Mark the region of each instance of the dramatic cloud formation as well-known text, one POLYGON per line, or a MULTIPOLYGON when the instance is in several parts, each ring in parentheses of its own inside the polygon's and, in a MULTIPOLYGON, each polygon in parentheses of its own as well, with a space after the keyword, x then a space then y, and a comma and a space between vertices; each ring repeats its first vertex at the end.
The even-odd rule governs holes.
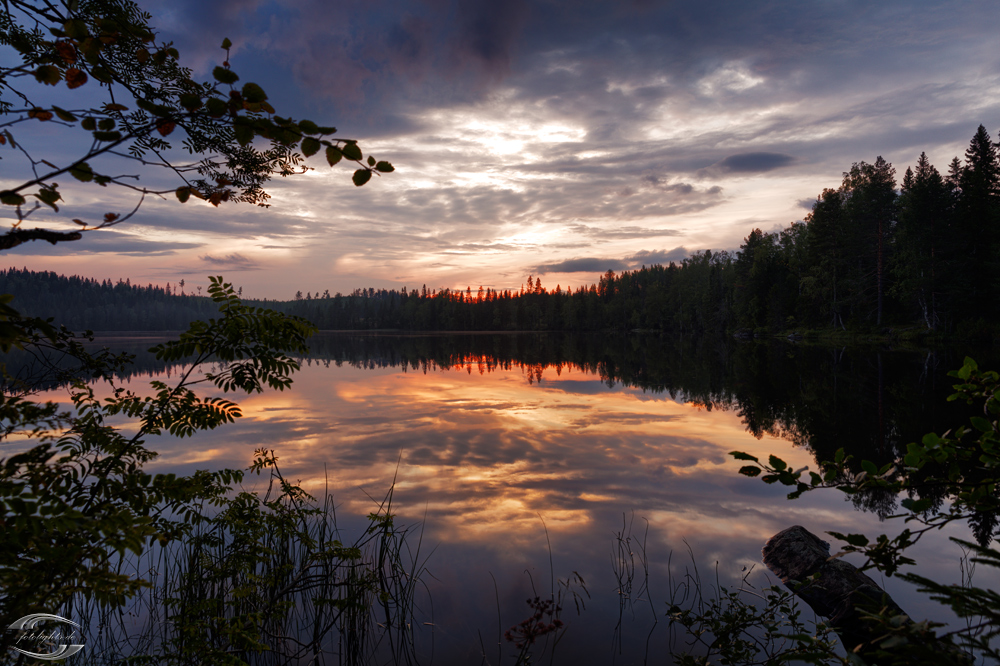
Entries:
MULTIPOLYGON (((241 76, 262 84, 281 113, 337 125, 340 135, 359 139, 365 150, 392 161, 398 170, 361 188, 352 187, 347 170, 320 165, 308 175, 276 181, 270 210, 152 201, 126 228, 131 237, 56 250, 76 269, 87 274, 85 258, 99 252, 117 257, 89 265, 94 277, 203 281, 210 257, 242 257, 217 269, 260 268, 240 276, 248 294, 288 298, 297 290, 349 291, 361 286, 518 286, 532 268, 566 273, 573 285, 590 283, 609 267, 621 270, 657 261, 631 259, 663 245, 665 237, 688 250, 736 249, 754 226, 769 229, 800 219, 824 187, 836 187, 852 163, 882 155, 902 172, 923 150, 942 171, 965 147, 980 122, 995 134, 1000 127, 1000 68, 989 2, 809 1, 792 5, 708 1, 543 3, 536 0, 384 0, 379 3, 263 0, 142 0, 165 38, 175 41, 185 62, 204 78, 223 56, 218 45, 226 35, 235 43, 231 64, 241 76), (170 255, 171 262, 149 263, 127 253, 170 255)), ((19 263, 50 269, 50 251, 40 246, 19 249, 19 263)), ((82 206, 98 217, 108 210, 95 203, 82 206)))

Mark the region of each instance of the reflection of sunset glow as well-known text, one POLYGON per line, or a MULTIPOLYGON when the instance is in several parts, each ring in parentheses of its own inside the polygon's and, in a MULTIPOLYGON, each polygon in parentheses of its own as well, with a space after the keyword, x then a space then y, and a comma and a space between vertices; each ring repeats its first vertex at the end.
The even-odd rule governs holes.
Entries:
POLYGON ((607 511, 639 510, 664 534, 763 534, 771 520, 765 515, 751 516, 738 508, 760 501, 732 494, 741 481, 727 452, 737 449, 757 454, 786 450, 785 458, 796 467, 810 464, 809 454, 770 437, 752 438, 737 413, 623 387, 609 388, 595 370, 566 363, 554 365, 499 362, 492 358, 469 355, 405 368, 371 369, 306 365, 296 378, 293 390, 250 396, 240 401, 244 416, 234 427, 198 436, 195 449, 180 444, 164 446, 161 464, 245 467, 254 448, 264 445, 277 451, 283 472, 320 497, 327 482, 347 511, 363 515, 371 510, 371 498, 382 498, 395 477, 394 509, 411 522, 427 518, 427 529, 443 542, 494 542, 499 538, 511 545, 533 540, 543 519, 552 534, 581 534, 593 529, 607 511))

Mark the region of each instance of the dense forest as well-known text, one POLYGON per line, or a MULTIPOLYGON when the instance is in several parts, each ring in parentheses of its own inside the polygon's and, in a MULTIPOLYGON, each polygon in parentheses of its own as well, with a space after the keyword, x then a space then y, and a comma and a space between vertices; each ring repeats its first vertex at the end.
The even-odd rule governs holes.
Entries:
MULTIPOLYGON (((307 318, 322 329, 480 330, 656 330, 684 333, 725 332, 746 334, 811 329, 875 331, 892 326, 986 338, 998 331, 1000 292, 1000 165, 996 146, 982 125, 969 144, 964 161, 955 156, 944 175, 922 154, 897 185, 895 168, 883 159, 853 164, 838 187, 822 190, 807 217, 774 234, 752 229, 737 251, 700 251, 678 263, 603 275, 597 284, 570 290, 546 288, 534 275, 518 290, 471 289, 357 289, 352 294, 298 293, 293 301, 250 301, 307 318)), ((0 272, 0 293, 17 293, 17 307, 25 314, 53 317, 72 328, 102 330, 174 330, 214 312, 207 298, 183 293, 183 283, 163 288, 10 269, 0 272)))

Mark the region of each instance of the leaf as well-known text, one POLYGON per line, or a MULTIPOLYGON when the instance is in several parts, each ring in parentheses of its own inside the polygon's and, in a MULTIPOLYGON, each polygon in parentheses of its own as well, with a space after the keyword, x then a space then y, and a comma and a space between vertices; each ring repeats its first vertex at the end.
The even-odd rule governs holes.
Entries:
POLYGON ((191 194, 191 187, 179 187, 175 192, 175 196, 181 203, 185 203, 189 198, 191 194))
POLYGON ((360 148, 353 142, 349 142, 342 145, 340 149, 343 154, 347 159, 354 160, 361 160, 363 156, 360 148))
POLYGON ((71 167, 69 171, 70 175, 82 182, 89 182, 93 180, 94 174, 90 165, 85 162, 79 162, 71 167))
POLYGON ((740 468, 739 473, 746 476, 751 477, 755 477, 759 475, 761 471, 760 467, 752 466, 744 466, 740 468))
POLYGON ((203 103, 199 95, 190 93, 186 93, 179 96, 179 101, 182 107, 189 111, 193 111, 201 107, 203 103))
POLYGON ((387 161, 378 161, 375 165, 375 169, 380 172, 385 173, 394 172, 394 167, 387 161))
POLYGON ((252 126, 248 125, 239 124, 234 126, 234 131, 235 137, 241 146, 246 146, 254 139, 254 131, 252 126))
POLYGON ((113 79, 112 73, 103 68, 99 67, 95 67, 91 69, 91 74, 94 78, 103 83, 111 83, 113 79))
POLYGON ((54 116, 52 112, 38 107, 36 107, 28 111, 28 118, 35 118, 41 121, 46 121, 51 120, 54 116))
POLYGON ((82 40, 88 37, 89 33, 85 21, 78 19, 74 19, 63 23, 63 29, 67 36, 77 40, 82 40))
POLYGON ((728 454, 737 460, 744 460, 757 462, 758 458, 744 452, 737 451, 733 451, 728 454))
POLYGON ((206 101, 206 106, 208 113, 211 117, 218 118, 224 115, 228 110, 228 104, 220 98, 212 97, 206 101))
POLYGON ((96 123, 96 119, 92 117, 87 117, 82 120, 81 127, 85 130, 92 131, 96 129, 97 125, 96 123))
POLYGON ((216 66, 213 70, 213 77, 222 84, 232 84, 239 80, 238 74, 222 66, 216 66))
POLYGON ((56 85, 62 78, 61 73, 57 67, 49 65, 44 65, 35 70, 34 74, 37 81, 47 85, 56 85))
POLYGON ((0 203, 8 205, 21 205, 25 203, 24 197, 17 193, 8 190, 6 191, 0 192, 0 203))
POLYGON ((356 186, 362 186, 370 180, 372 174, 370 170, 366 169, 359 169, 354 172, 352 179, 356 186))
POLYGON ((120 141, 122 138, 122 134, 118 131, 96 131, 92 133, 96 141, 105 142, 109 142, 120 141))
POLYGON ((872 476, 876 476, 878 473, 878 469, 874 463, 868 460, 864 460, 861 462, 861 466, 868 475, 872 476))
POLYGON ((267 100, 267 96, 263 89, 258 84, 250 82, 245 84, 242 89, 241 93, 246 102, 259 104, 267 100))
POLYGON ((232 46, 232 41, 228 38, 224 38, 224 39, 221 45, 221 48, 225 50, 229 50, 232 46))
POLYGON ((53 208, 58 212, 58 208, 55 206, 55 202, 61 199, 61 195, 53 188, 42 188, 35 196, 42 201, 53 208))
POLYGON ((770 466, 776 470, 781 471, 785 470, 787 467, 787 463, 781 459, 771 454, 768 461, 770 466))
POLYGON ((865 535, 859 534, 850 534, 840 537, 844 539, 848 544, 859 547, 863 547, 868 545, 869 541, 865 535))
POLYGON ((993 432, 993 424, 988 420, 982 417, 974 416, 970 420, 974 427, 984 433, 989 433, 993 432))
POLYGON ((73 89, 77 88, 85 84, 88 79, 86 73, 76 68, 70 68, 66 70, 65 77, 68 88, 73 89))
POLYGON ((326 150, 326 157, 328 162, 330 166, 334 166, 342 159, 343 155, 341 151, 337 147, 333 146, 329 146, 326 150))
POLYGON ((311 135, 320 133, 319 128, 315 123, 309 120, 303 120, 298 123, 300 131, 305 134, 309 134, 311 135))
POLYGON ((367 160, 368 166, 373 167, 377 164, 374 157, 370 155, 369 156, 367 160))
POLYGON ((157 132, 161 135, 165 137, 172 133, 176 126, 175 122, 165 119, 161 119, 157 121, 156 126, 157 132))
POLYGON ((58 107, 53 106, 52 110, 53 110, 58 117, 62 120, 66 122, 74 122, 78 119, 73 114, 58 107))
POLYGON ((165 117, 170 115, 174 112, 168 106, 162 105, 143 98, 136 98, 136 104, 142 109, 156 116, 165 117))
POLYGON ((915 500, 911 498, 907 498, 900 501, 901 506, 913 513, 923 513, 932 506, 933 502, 929 499, 923 499, 915 500))
POLYGON ((309 157, 318 152, 321 147, 320 141, 312 137, 303 138, 301 145, 301 149, 304 156, 309 157))

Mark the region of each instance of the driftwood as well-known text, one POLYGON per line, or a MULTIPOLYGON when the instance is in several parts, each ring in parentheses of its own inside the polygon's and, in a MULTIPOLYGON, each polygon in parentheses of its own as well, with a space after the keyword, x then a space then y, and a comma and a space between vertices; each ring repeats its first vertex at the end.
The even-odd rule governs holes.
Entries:
MULTIPOLYGON (((875 658, 880 645, 887 637, 884 626, 865 618, 862 610, 877 613, 886 607, 890 616, 906 616, 904 612, 878 584, 853 565, 838 558, 831 559, 829 544, 800 526, 793 526, 777 534, 767 541, 762 551, 764 564, 792 591, 818 614, 828 619, 829 624, 837 633, 845 647, 870 664, 895 662, 892 658, 875 658)), ((928 663, 972 663, 953 643, 932 638, 925 642, 912 635, 908 646, 911 650, 917 642, 928 663)), ((904 625, 912 624, 907 616, 904 625)))

